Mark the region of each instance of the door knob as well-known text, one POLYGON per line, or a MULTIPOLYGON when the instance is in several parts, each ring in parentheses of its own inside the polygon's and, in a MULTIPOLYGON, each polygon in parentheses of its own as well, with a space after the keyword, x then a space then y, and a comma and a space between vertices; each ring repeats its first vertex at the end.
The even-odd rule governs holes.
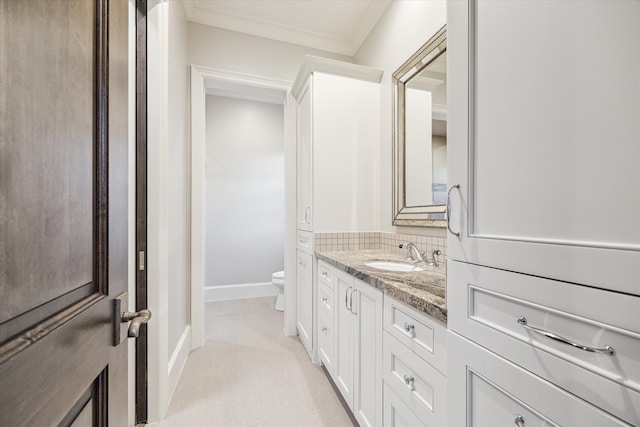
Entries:
POLYGON ((138 337, 141 325, 147 323, 151 317, 151 311, 147 309, 144 309, 137 312, 123 312, 121 315, 121 322, 124 323, 130 322, 127 335, 129 337, 138 337))

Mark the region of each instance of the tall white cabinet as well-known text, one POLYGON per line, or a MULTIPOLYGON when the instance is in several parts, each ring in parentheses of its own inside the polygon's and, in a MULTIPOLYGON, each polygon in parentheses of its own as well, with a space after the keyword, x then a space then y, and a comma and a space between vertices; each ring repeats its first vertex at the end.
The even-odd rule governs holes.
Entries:
POLYGON ((583 426, 640 425, 640 302, 640 123, 640 1, 576 2, 490 2, 473 0, 448 2, 448 163, 450 190, 448 254, 449 361, 448 365, 449 421, 452 427, 472 425, 579 425, 583 426))
POLYGON ((314 362, 318 362, 317 345, 318 339, 316 331, 318 323, 317 303, 318 287, 315 278, 316 262, 313 257, 309 267, 300 264, 301 251, 313 255, 313 234, 321 232, 369 231, 378 227, 378 194, 377 183, 379 159, 380 82, 382 71, 368 67, 322 58, 307 56, 292 87, 292 93, 296 100, 297 116, 297 161, 296 218, 298 241, 298 262, 296 266, 296 289, 297 327, 301 340, 314 362), (310 249, 301 248, 300 239, 310 242, 310 249))

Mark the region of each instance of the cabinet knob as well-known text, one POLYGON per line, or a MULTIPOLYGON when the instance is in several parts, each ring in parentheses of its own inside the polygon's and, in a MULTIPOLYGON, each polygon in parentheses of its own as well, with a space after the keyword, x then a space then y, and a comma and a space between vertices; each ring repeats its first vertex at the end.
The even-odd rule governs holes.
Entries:
POLYGON ((515 425, 519 427, 524 427, 525 420, 523 416, 519 415, 517 415, 514 421, 515 425))
POLYGON ((328 302, 327 301, 327 299, 328 298, 325 297, 321 298, 321 301, 324 303, 328 302))
POLYGON ((321 273, 322 277, 326 278, 328 275, 328 274, 326 271, 321 273))
POLYGON ((403 378, 406 385, 412 390, 413 390, 414 381, 414 377, 410 375, 404 375, 404 378, 403 378))
POLYGON ((322 331, 325 332, 327 331, 327 327, 322 327, 322 331))
POLYGON ((404 325, 403 325, 406 332, 410 334, 412 337, 414 334, 414 330, 415 328, 413 324, 408 323, 404 323, 404 325))

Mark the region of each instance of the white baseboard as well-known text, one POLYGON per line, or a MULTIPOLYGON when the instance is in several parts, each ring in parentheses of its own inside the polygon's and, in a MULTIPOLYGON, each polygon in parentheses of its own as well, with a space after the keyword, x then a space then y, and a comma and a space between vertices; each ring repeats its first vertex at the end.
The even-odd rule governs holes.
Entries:
POLYGON ((230 285, 212 286, 205 286, 205 302, 230 300, 272 296, 276 296, 278 293, 278 289, 270 282, 263 283, 255 283, 230 285))
POLYGON ((169 403, 170 402, 174 392, 183 369, 186 363, 188 355, 190 351, 191 343, 191 326, 187 325, 184 330, 172 355, 169 361, 168 368, 169 403))

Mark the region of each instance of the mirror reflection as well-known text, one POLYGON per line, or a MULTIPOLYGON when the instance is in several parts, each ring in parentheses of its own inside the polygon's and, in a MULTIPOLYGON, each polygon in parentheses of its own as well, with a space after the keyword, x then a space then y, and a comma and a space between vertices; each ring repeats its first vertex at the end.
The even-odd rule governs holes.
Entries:
POLYGON ((394 210, 393 225, 446 227, 447 169, 447 81, 446 28, 443 27, 393 74, 394 94, 394 189, 393 206, 394 210))
POLYGON ((405 83, 405 178, 406 182, 405 201, 407 207, 412 207, 434 205, 444 205, 446 201, 447 184, 446 147, 446 118, 447 110, 446 87, 446 51, 405 83))

